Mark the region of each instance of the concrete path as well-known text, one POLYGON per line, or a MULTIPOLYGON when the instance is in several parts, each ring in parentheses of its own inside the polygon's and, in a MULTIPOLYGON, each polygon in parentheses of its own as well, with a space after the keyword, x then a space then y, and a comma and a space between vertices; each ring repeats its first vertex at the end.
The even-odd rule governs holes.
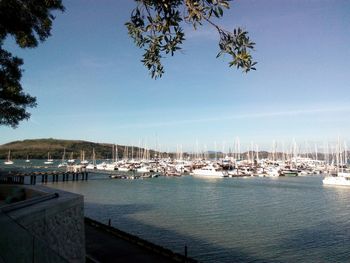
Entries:
POLYGON ((114 262, 142 262, 146 263, 150 262, 175 262, 170 260, 170 259, 154 253, 148 250, 126 241, 122 239, 118 238, 107 232, 96 228, 88 224, 85 224, 86 246, 86 253, 88 258, 87 262, 101 262, 105 263, 114 262))

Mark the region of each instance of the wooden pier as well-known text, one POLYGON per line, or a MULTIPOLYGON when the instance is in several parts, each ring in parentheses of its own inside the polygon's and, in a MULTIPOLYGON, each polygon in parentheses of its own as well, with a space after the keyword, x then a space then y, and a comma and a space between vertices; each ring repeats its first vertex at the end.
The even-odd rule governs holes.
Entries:
POLYGON ((0 183, 5 184, 25 184, 25 178, 29 178, 29 184, 34 185, 40 180, 42 184, 50 182, 56 182, 63 181, 61 182, 72 181, 88 181, 88 173, 85 168, 81 168, 77 169, 77 167, 67 167, 67 171, 45 171, 23 172, 13 172, 0 176, 0 183))

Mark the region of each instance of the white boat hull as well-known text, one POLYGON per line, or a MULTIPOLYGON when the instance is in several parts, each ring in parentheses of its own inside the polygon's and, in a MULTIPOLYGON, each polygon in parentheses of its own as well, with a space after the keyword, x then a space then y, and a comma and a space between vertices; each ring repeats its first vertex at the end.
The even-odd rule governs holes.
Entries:
POLYGON ((116 170, 116 166, 113 164, 108 164, 105 166, 105 170, 110 171, 112 171, 116 170))
POLYGON ((124 167, 118 167, 118 171, 126 172, 131 170, 129 169, 131 168, 124 167))
POLYGON ((199 170, 193 170, 192 174, 191 175, 193 176, 207 178, 223 178, 228 176, 228 175, 221 171, 217 171, 205 170, 197 169, 199 170))
POLYGON ((326 185, 333 185, 346 186, 350 186, 350 177, 344 177, 339 176, 335 177, 325 177, 323 180, 323 184, 326 185))
POLYGON ((96 169, 96 166, 92 164, 88 164, 86 167, 86 169, 92 170, 96 169))
POLYGON ((150 172, 150 169, 145 167, 140 167, 142 168, 138 168, 136 171, 139 173, 146 173, 150 172))

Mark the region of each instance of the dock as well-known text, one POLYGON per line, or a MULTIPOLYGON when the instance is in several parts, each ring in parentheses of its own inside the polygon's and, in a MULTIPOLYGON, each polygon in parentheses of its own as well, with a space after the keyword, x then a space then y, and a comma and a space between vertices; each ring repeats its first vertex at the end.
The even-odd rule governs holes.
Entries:
POLYGON ((0 175, 0 184, 25 184, 28 179, 25 178, 29 178, 29 182, 26 184, 35 185, 39 180, 43 184, 50 182, 56 182, 63 181, 61 182, 70 181, 88 181, 88 173, 86 169, 81 167, 68 166, 65 171, 38 171, 26 172, 12 171, 5 174, 0 175))

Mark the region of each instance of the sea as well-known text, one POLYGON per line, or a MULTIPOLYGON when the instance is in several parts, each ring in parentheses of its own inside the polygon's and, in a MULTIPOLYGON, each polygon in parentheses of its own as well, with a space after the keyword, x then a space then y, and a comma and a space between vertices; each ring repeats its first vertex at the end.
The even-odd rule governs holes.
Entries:
MULTIPOLYGON (((107 224, 110 219, 113 226, 179 253, 184 253, 185 246, 187 246, 188 255, 202 262, 350 262, 350 187, 322 186, 323 175, 309 176, 266 178, 236 178, 206 179, 189 176, 177 177, 162 177, 132 180, 112 179, 106 174, 96 174, 90 173, 88 181, 48 183, 46 186, 84 195, 85 204, 85 215, 107 224)), ((19 169, 35 169, 28 167, 18 165, 19 169)))

